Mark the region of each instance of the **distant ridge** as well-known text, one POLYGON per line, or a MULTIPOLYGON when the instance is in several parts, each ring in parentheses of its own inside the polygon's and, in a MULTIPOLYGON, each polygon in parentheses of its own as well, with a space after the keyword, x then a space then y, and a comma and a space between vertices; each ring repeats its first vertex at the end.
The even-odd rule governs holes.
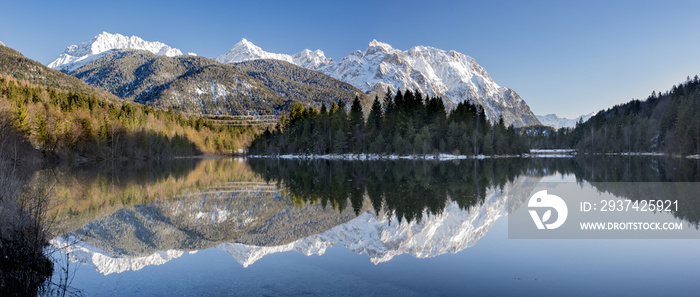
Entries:
POLYGON ((559 117, 555 114, 537 115, 537 117, 543 125, 552 127, 557 129, 566 127, 567 128, 571 128, 575 127, 577 122, 582 119, 583 123, 596 114, 593 112, 588 114, 580 116, 574 119, 565 118, 563 117, 559 117))
POLYGON ((114 34, 103 32, 96 36, 90 41, 82 43, 78 45, 71 45, 57 58, 46 66, 66 72, 70 72, 80 67, 101 57, 114 50, 125 49, 145 50, 156 54, 171 57, 183 55, 179 49, 170 47, 163 43, 157 41, 153 42, 146 41, 136 36, 132 36, 128 37, 120 34, 114 34))

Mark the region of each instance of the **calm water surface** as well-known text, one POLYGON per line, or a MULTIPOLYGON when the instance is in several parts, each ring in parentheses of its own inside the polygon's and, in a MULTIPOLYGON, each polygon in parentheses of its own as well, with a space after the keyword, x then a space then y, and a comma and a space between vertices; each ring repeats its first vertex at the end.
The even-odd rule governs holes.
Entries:
MULTIPOLYGON (((555 182, 576 183, 581 195, 602 195, 611 199, 648 199, 648 194, 661 199, 672 194, 650 188, 635 192, 618 182, 697 182, 699 165, 696 161, 635 157, 600 157, 588 159, 579 157, 556 159, 512 159, 441 161, 319 161, 235 159, 185 160, 167 163, 115 166, 100 164, 68 169, 46 169, 41 175, 55 177, 59 214, 55 226, 56 280, 69 276, 70 292, 90 296, 506 296, 580 296, 603 295, 628 296, 696 296, 699 289, 700 241, 696 239, 508 239, 508 216, 524 206, 535 189, 555 182)), ((666 215, 683 223, 689 238, 699 238, 700 202, 696 193, 674 194, 682 208, 669 214, 649 213, 649 217, 666 215)))

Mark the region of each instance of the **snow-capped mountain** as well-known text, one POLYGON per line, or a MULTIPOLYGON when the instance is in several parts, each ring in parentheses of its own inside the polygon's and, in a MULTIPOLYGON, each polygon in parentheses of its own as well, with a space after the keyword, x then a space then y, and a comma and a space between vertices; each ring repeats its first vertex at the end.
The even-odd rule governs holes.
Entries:
MULTIPOLYGON (((317 71, 349 84, 366 93, 375 92, 383 92, 388 89, 416 90, 426 95, 439 96, 447 99, 446 106, 450 107, 460 102, 471 101, 482 106, 490 120, 495 123, 501 115, 507 124, 518 126, 541 124, 528 106, 513 90, 498 85, 489 75, 473 58, 455 51, 448 51, 426 46, 417 46, 405 51, 393 48, 388 44, 373 40, 364 52, 357 50, 337 62, 325 56, 322 50, 305 50, 293 55, 266 52, 246 39, 242 39, 226 53, 216 58, 218 62, 231 64, 250 60, 269 59, 284 61, 298 66, 317 71)), ((70 73, 115 51, 128 49, 145 50, 157 55, 171 57, 184 55, 179 49, 172 48, 160 42, 149 42, 135 36, 130 37, 103 32, 90 41, 68 47, 59 57, 47 66, 70 73)))
POLYGON ((488 117, 494 122, 502 115, 507 124, 518 126, 534 125, 540 123, 525 102, 511 89, 499 86, 473 58, 455 51, 448 51, 426 46, 417 46, 405 51, 394 49, 388 44, 373 40, 364 52, 357 50, 337 62, 327 59, 320 50, 313 52, 306 50, 293 56, 266 52, 244 39, 235 46, 227 53, 216 59, 224 63, 232 63, 256 59, 277 59, 291 62, 303 67, 319 71, 332 77, 351 84, 365 92, 390 87, 404 90, 409 89, 433 96, 442 96, 454 104, 469 100, 483 106, 488 117))
POLYGON ((216 61, 227 64, 237 63, 251 60, 266 59, 273 59, 287 62, 306 68, 315 70, 317 68, 330 62, 331 60, 325 57, 325 54, 320 50, 313 51, 306 49, 292 56, 291 55, 267 52, 244 38, 236 44, 226 53, 215 58, 216 61))
POLYGON ((145 50, 158 55, 171 57, 183 55, 179 49, 173 48, 163 43, 156 41, 146 41, 136 36, 129 37, 119 34, 111 34, 106 32, 102 32, 90 41, 82 43, 78 45, 71 45, 56 59, 47 65, 48 67, 66 72, 70 72, 115 50, 131 49, 134 50, 145 50))
POLYGON ((308 50, 310 49, 306 49, 292 56, 292 58, 295 64, 302 67, 314 70, 326 65, 332 62, 332 59, 326 57, 323 51, 318 49, 314 51, 308 50))
POLYGON ((74 70, 70 74, 91 85, 112 93, 124 99, 162 108, 172 108, 191 113, 252 115, 269 113, 285 106, 285 99, 281 96, 263 85, 259 80, 254 79, 235 69, 207 58, 188 55, 182 55, 175 57, 159 56, 147 51, 137 50, 111 51, 98 59, 74 70))
POLYGON ((236 44, 226 53, 214 59, 217 61, 228 64, 241 62, 250 60, 263 59, 273 59, 285 61, 290 63, 294 63, 292 58, 290 55, 273 53, 266 52, 246 39, 244 38, 236 44))
POLYGON ((58 250, 64 250, 70 253, 71 260, 94 266, 98 272, 104 275, 108 275, 114 273, 120 273, 126 271, 136 271, 148 266, 160 265, 168 262, 183 255, 185 252, 178 250, 159 251, 150 255, 137 257, 115 257, 109 253, 78 239, 73 236, 68 236, 64 237, 59 237, 55 238, 50 241, 51 245, 58 250))
POLYGON ((565 118, 563 117, 559 117, 555 114, 539 115, 536 116, 539 121, 544 125, 552 127, 556 129, 566 127, 573 128, 579 120, 586 121, 590 118, 596 114, 593 112, 588 114, 580 116, 574 119, 565 118))

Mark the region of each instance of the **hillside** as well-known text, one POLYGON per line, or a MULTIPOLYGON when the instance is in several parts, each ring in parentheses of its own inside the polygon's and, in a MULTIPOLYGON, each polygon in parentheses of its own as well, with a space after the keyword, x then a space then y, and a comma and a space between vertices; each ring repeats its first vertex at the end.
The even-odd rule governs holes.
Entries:
POLYGON ((260 82, 239 71, 235 68, 203 57, 191 56, 179 56, 175 57, 159 56, 144 50, 125 50, 110 53, 95 61, 87 64, 70 73, 91 85, 110 92, 124 99, 157 107, 173 109, 188 113, 211 115, 229 114, 238 115, 273 114, 285 108, 288 100, 268 88, 260 82))
POLYGON ((571 131, 561 130, 548 136, 542 147, 564 147, 575 148, 585 152, 603 153, 618 152, 661 152, 673 155, 691 155, 700 153, 700 78, 696 76, 692 79, 688 78, 685 82, 672 87, 670 91, 659 93, 654 92, 645 100, 635 100, 600 111, 589 119, 571 131))
POLYGON ((644 101, 634 100, 624 104, 617 105, 599 113, 578 127, 574 133, 578 140, 576 144, 577 148, 590 151, 623 151, 627 152, 654 151, 685 155, 696 154, 700 153, 700 78, 696 77, 683 83, 672 87, 670 91, 660 94, 653 93, 644 101))
POLYGON ((305 68, 283 61, 271 59, 255 60, 247 61, 235 64, 236 68, 254 78, 261 81, 265 85, 276 92, 290 99, 319 108, 322 103, 328 106, 339 100, 350 103, 357 95, 364 106, 369 107, 371 104, 371 99, 363 92, 350 84, 340 81, 322 73, 305 68))
POLYGON ((21 81, 53 88, 62 91, 76 91, 85 94, 95 95, 110 101, 119 102, 118 98, 110 93, 88 85, 76 78, 65 74, 57 70, 50 69, 40 63, 25 57, 19 52, 13 49, 0 44, 0 73, 21 81))
POLYGON ((140 104, 125 102, 112 95, 88 85, 80 80, 25 58, 15 50, 0 46, 0 59, 2 67, 0 73, 0 112, 3 119, 9 121, 14 129, 46 157, 72 161, 122 159, 159 159, 177 156, 188 156, 206 153, 224 154, 246 146, 257 132, 248 128, 237 128, 217 125, 206 119, 196 116, 185 116, 175 111, 167 111, 140 104))

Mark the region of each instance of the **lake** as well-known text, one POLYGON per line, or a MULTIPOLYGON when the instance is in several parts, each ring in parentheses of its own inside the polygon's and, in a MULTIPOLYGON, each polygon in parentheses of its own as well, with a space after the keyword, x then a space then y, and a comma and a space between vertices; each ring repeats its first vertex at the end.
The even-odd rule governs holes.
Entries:
POLYGON ((87 164, 79 167, 44 169, 34 178, 53 181, 57 216, 53 224, 56 271, 53 282, 68 284, 68 294, 95 296, 498 296, 588 296, 595 295, 656 296, 661 295, 696 296, 698 289, 700 198, 700 161, 636 156, 562 157, 558 158, 511 158, 443 161, 429 160, 356 161, 251 159, 188 159, 138 164, 87 164), (580 231, 576 221, 592 213, 619 221, 674 223, 683 230, 580 231), (537 230, 536 215, 546 224, 552 212, 536 212, 531 197, 543 189, 561 196, 568 206, 568 218, 557 208, 556 220, 567 220, 559 230, 537 230), (581 211, 585 201, 630 203, 625 210, 600 211, 604 206, 598 203, 597 210, 581 211), (670 201, 674 207, 643 211, 633 205, 652 205, 656 200, 670 201))

